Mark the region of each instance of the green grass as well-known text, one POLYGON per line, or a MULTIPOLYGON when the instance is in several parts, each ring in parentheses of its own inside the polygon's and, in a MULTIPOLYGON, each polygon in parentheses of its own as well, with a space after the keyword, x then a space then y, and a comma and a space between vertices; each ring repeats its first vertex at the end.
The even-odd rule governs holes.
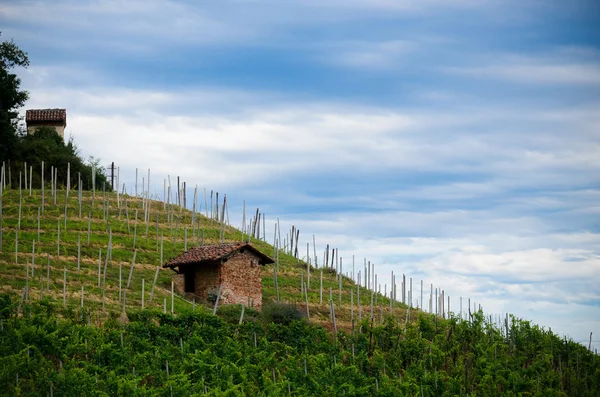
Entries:
MULTIPOLYGON (((91 192, 82 192, 81 215, 78 192, 72 190, 68 199, 64 190, 57 192, 56 205, 46 190, 43 209, 41 190, 34 190, 31 197, 28 191, 4 190, 2 197, 2 241, 0 257, 1 292, 20 296, 26 285, 26 263, 34 261, 34 273, 29 282, 29 299, 37 299, 41 296, 50 296, 63 301, 63 270, 67 268, 67 306, 80 306, 82 285, 84 289, 84 308, 104 313, 122 311, 125 292, 125 309, 141 308, 142 299, 142 279, 145 283, 145 307, 162 308, 167 298, 167 310, 171 311, 170 285, 173 271, 160 268, 153 300, 149 302, 151 289, 156 267, 193 246, 219 242, 221 224, 197 213, 192 226, 192 211, 172 205, 166 206, 160 201, 151 201, 149 223, 144 222, 143 199, 136 197, 121 195, 121 209, 115 193, 96 192, 94 199, 91 192), (126 284, 135 249, 137 253, 130 288, 123 291, 119 298, 119 264, 122 263, 122 284, 126 284), (112 233, 112 254, 106 269, 106 289, 103 274, 98 286, 99 253, 101 253, 100 268, 104 271, 109 237, 112 233), (80 270, 77 269, 78 238, 80 241, 80 270), (47 278, 48 266, 50 271, 49 283, 47 278), (40 230, 38 234, 38 209, 40 230), (137 209, 137 223, 134 217, 137 209)), ((351 297, 353 293, 354 313, 358 316, 357 286, 350 279, 343 277, 341 301, 337 276, 327 269, 323 270, 323 298, 320 304, 320 269, 312 268, 308 295, 311 320, 323 323, 329 323, 329 292, 331 287, 339 327, 347 328, 351 326, 351 297)), ((306 281, 306 263, 280 250, 277 267, 280 302, 296 302, 304 311, 305 304, 301 289, 301 280, 306 281)), ((263 303, 277 300, 272 265, 263 267, 263 303)), ((375 316, 380 319, 382 311, 389 315, 389 299, 377 294, 375 316)), ((363 319, 370 311, 370 294, 361 287, 360 303, 363 319)), ((251 243, 262 252, 273 257, 275 252, 273 246, 261 240, 252 239, 251 243)), ((240 230, 227 226, 225 230, 225 242, 240 241, 242 237, 240 230)), ((176 295, 174 306, 175 313, 188 309, 192 303, 176 295)), ((406 306, 395 303, 394 315, 405 316, 406 306)))

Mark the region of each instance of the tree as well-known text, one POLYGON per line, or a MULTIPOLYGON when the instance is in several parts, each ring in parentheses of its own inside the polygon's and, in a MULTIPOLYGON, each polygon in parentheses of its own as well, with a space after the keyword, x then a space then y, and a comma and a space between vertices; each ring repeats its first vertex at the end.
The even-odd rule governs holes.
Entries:
POLYGON ((21 67, 25 68, 29 66, 29 60, 26 52, 22 51, 12 40, 0 43, 0 143, 0 162, 8 160, 10 156, 18 145, 17 126, 18 109, 24 105, 29 96, 27 91, 21 90, 21 81, 19 77, 10 71, 16 67, 21 67))

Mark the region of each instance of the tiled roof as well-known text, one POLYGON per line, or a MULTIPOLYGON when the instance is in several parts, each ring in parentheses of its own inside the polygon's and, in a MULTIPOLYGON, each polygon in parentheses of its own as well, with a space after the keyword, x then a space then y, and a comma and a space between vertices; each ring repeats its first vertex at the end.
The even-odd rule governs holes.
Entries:
POLYGON ((26 111, 26 123, 35 122, 62 122, 66 124, 66 109, 60 109, 57 108, 53 109, 31 109, 26 111))
POLYGON ((247 249, 261 259, 263 264, 271 263, 275 262, 271 258, 265 255, 247 243, 226 243, 228 244, 209 245, 201 246, 192 248, 180 255, 168 261, 163 267, 176 267, 182 265, 195 264, 203 262, 225 259, 234 253, 242 249, 247 249))

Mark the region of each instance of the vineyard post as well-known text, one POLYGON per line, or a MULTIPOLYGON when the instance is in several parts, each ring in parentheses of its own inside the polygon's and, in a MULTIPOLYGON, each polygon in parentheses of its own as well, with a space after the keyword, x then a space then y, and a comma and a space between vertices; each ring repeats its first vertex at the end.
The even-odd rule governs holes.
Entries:
POLYGON ((150 296, 149 303, 150 304, 152 303, 154 292, 157 280, 160 267, 161 266, 157 266, 156 268, 153 282, 150 296))
POLYGON ((307 317, 308 321, 310 321, 309 303, 308 300, 308 292, 306 283, 303 282, 303 287, 305 298, 306 307, 307 317))
POLYGON ((351 293, 351 321, 353 325, 354 323, 354 298, 353 300, 354 293, 352 289, 350 289, 351 293))
POLYGON ((118 298, 119 296, 119 302, 121 301, 122 295, 122 261, 120 261, 119 264, 119 293, 118 298))
POLYGON ((19 231, 15 230, 15 265, 19 264, 18 263, 18 232, 19 231))
POLYGON ((79 210, 79 218, 81 218, 82 210, 82 195, 81 178, 81 174, 82 173, 78 172, 78 192, 79 210))
POLYGON ((29 262, 27 259, 26 264, 26 277, 25 294, 25 299, 29 300, 29 262))
POLYGON ((35 259, 35 240, 32 240, 32 256, 31 260, 32 266, 32 271, 31 275, 33 279, 34 276, 35 266, 34 267, 35 259))
POLYGON ((171 281, 171 314, 174 314, 174 281, 171 281))
POLYGON ((84 287, 82 284, 81 289, 81 301, 80 305, 82 309, 84 306, 84 287))
POLYGON ((64 226, 65 232, 67 229, 67 220, 68 202, 68 196, 66 192, 65 193, 65 199, 64 216, 64 226))
POLYGON ((98 287, 102 286, 101 285, 101 273, 102 255, 102 250, 100 247, 99 251, 98 268, 98 287))
POLYGON ((137 224, 138 214, 138 210, 136 207, 135 211, 134 226, 134 227, 133 248, 135 249, 136 248, 137 232, 137 224))
POLYGON ((222 284, 220 284, 219 287, 218 292, 214 306, 213 311, 213 315, 216 315, 217 310, 221 294, 222 290, 222 284))
POLYGON ((30 166, 29 171, 29 196, 33 195, 32 194, 32 172, 33 166, 30 166))
POLYGON ((42 161, 41 164, 41 201, 42 213, 44 210, 44 195, 45 191, 44 180, 44 161, 42 161))
POLYGON ((134 269, 135 262, 136 258, 137 250, 134 250, 134 252, 133 256, 129 273, 128 278, 127 285, 126 283, 126 288, 129 289, 130 287, 131 282, 134 269))
MULTIPOLYGON (((358 283, 357 286, 357 303, 358 317, 360 323, 362 320, 362 311, 360 297, 360 283, 358 283)), ((358 273, 360 278, 360 276, 361 272, 359 271, 358 273)))
POLYGON ((333 299, 330 299, 330 313, 334 329, 334 333, 336 336, 336 343, 337 341, 337 326, 336 321, 335 310, 333 302, 333 299))
POLYGON ((141 300, 141 305, 142 309, 144 309, 145 289, 145 279, 142 279, 141 300))
POLYGON ((90 211, 88 214, 88 224, 87 233, 88 231, 87 238, 87 243, 88 247, 90 245, 91 233, 91 215, 92 209, 90 209, 90 211))
POLYGON ((56 205, 57 187, 58 171, 58 167, 54 167, 54 196, 53 194, 54 205, 56 205))
POLYGON ((70 162, 68 162, 67 167, 67 172, 66 189, 66 197, 68 198, 70 190, 70 162))
POLYGON ((342 290, 343 286, 342 285, 343 279, 342 262, 342 258, 340 258, 339 268, 339 272, 338 276, 339 282, 338 288, 339 294, 339 304, 343 303, 342 302, 342 290))
POLYGON ((50 279, 50 254, 47 254, 47 281, 46 290, 49 291, 50 279))
MULTIPOLYGON (((307 241, 307 254, 306 258, 307 272, 307 285, 309 289, 310 287, 310 264, 309 249, 309 245, 310 245, 307 241)), ((264 226, 263 229, 264 231, 264 226)))
POLYGON ((238 324, 241 325, 243 322, 245 307, 245 306, 246 305, 242 304, 241 312, 239 322, 238 324))
POLYGON ((66 267, 64 267, 63 280, 63 307, 66 306, 66 291, 67 285, 66 283, 67 271, 66 267))
POLYGON ((322 304, 323 296, 323 271, 321 267, 320 276, 320 298, 319 303, 322 304))
POLYGON ((77 271, 81 270, 80 269, 81 257, 81 236, 82 235, 78 234, 78 244, 77 261, 77 271))
POLYGON ((21 171, 19 174, 19 197, 18 216, 18 223, 17 230, 20 231, 21 220, 22 208, 22 199, 21 180, 21 171))

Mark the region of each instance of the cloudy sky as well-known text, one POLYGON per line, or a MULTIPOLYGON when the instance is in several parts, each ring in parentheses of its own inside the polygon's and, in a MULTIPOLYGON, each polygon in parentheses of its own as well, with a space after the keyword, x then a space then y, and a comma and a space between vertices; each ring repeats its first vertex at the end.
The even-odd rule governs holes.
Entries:
POLYGON ((163 179, 170 175, 207 189, 227 193, 232 219, 240 218, 242 201, 266 213, 270 227, 278 216, 284 231, 293 224, 299 228, 302 245, 316 237, 320 257, 326 243, 338 248, 346 264, 354 257, 374 261, 381 283, 389 283, 391 270, 415 279, 415 298, 420 298, 418 279, 444 289, 456 310, 459 296, 469 297, 491 314, 510 312, 585 343, 593 330, 595 347, 600 349, 600 28, 600 6, 593 1, 511 0, 376 0, 187 2, 169 1, 6 1, 0 8, 2 39, 12 39, 30 55, 31 68, 18 71, 31 97, 26 108, 66 107, 69 133, 85 155, 100 157, 105 165, 115 161, 130 192, 136 169, 152 169, 153 195, 162 195, 163 179))

